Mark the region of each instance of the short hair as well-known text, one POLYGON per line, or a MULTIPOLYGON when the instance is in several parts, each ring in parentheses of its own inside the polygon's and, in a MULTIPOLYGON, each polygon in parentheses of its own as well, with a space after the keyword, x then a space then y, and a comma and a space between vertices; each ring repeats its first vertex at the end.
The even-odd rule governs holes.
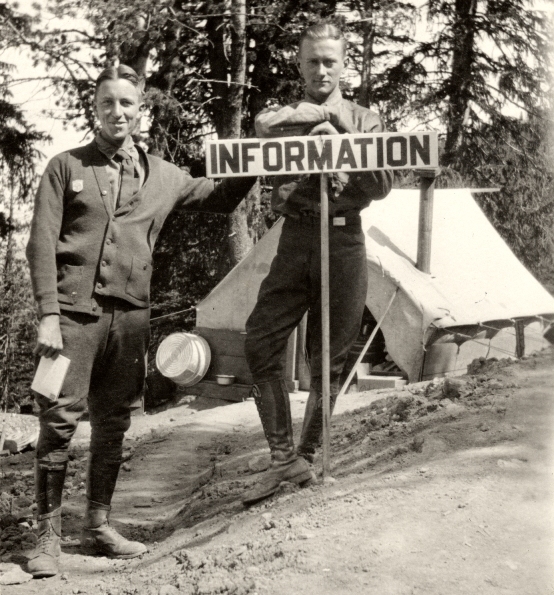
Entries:
POLYGON ((305 29, 301 34, 299 39, 298 52, 299 54, 301 51, 303 42, 306 40, 315 40, 326 39, 341 40, 343 48, 343 53, 346 54, 347 45, 347 41, 343 32, 339 26, 334 23, 327 21, 321 21, 305 29))
POLYGON ((100 73, 96 80, 95 87, 95 96, 96 96, 102 82, 109 80, 117 80, 121 79, 128 80, 138 91, 141 99, 144 91, 144 81, 136 72, 133 68, 124 64, 121 64, 117 66, 112 66, 105 69, 100 73))

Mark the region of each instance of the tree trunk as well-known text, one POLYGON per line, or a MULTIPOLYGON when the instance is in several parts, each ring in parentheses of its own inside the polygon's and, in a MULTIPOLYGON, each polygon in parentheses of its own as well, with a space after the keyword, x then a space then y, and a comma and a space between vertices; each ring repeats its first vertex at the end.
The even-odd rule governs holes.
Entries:
POLYGON ((364 9, 361 16, 364 20, 362 24, 362 60, 361 81, 359 95, 359 104, 365 107, 369 108, 372 100, 371 77, 372 72, 373 52, 375 29, 373 17, 374 13, 374 0, 364 0, 364 9))
MULTIPOLYGON (((211 18, 208 27, 211 42, 209 51, 211 72, 214 79, 227 82, 214 83, 215 96, 213 118, 219 138, 240 138, 241 130, 244 87, 246 80, 246 48, 247 44, 246 27, 246 0, 228 0, 217 7, 222 13, 226 8, 230 13, 230 20, 211 18), (225 22, 230 22, 227 35, 225 22)), ((259 200, 259 189, 256 185, 246 199, 228 217, 228 256, 226 266, 220 268, 220 274, 236 265, 254 245, 254 239, 249 229, 248 222, 251 215, 256 211, 259 200)), ((211 11, 215 10, 212 4, 211 11)))
POLYGON ((475 28, 474 20, 477 9, 478 0, 455 0, 455 14, 453 28, 453 39, 452 68, 448 90, 447 127, 447 132, 442 163, 447 167, 455 161, 456 153, 462 143, 464 122, 468 113, 471 96, 472 74, 474 60, 475 28))

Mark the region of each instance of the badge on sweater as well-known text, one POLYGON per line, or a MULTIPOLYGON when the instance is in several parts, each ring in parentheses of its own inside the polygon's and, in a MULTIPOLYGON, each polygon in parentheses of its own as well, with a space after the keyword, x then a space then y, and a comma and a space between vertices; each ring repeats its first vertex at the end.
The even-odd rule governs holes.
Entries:
POLYGON ((73 180, 72 183, 72 190, 77 193, 82 191, 84 187, 83 180, 73 180))

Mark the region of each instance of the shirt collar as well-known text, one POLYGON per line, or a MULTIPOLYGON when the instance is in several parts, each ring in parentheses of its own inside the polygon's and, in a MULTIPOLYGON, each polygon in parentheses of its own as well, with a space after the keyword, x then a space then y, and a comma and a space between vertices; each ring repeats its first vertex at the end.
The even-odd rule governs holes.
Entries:
POLYGON ((313 98, 306 91, 305 96, 305 101, 311 103, 319 105, 330 105, 330 106, 339 104, 342 100, 342 95, 338 84, 333 91, 329 96, 324 102, 320 102, 313 98))
POLYGON ((126 151, 132 159, 138 161, 139 159, 139 154, 135 145, 131 137, 127 137, 121 147, 116 146, 110 143, 99 133, 96 135, 95 139, 97 146, 101 153, 105 155, 108 159, 112 160, 117 152, 120 148, 126 151))

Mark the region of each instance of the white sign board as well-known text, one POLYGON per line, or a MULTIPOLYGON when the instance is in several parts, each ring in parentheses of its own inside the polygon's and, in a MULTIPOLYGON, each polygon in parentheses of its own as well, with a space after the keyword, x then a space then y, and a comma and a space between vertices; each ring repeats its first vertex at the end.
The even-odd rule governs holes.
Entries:
POLYGON ((207 177, 213 177, 308 174, 341 171, 349 172, 388 169, 438 168, 438 140, 436 132, 413 132, 409 133, 369 133, 272 138, 268 139, 243 139, 207 141, 206 153, 207 177))

